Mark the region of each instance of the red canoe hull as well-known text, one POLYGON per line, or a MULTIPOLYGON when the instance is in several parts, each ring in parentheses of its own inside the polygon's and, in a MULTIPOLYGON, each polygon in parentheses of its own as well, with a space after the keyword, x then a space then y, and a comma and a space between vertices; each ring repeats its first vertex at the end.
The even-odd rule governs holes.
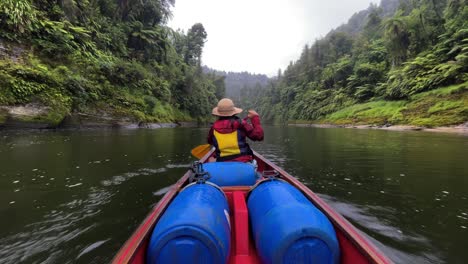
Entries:
MULTIPOLYGON (((342 216, 334 210, 313 192, 292 176, 259 154, 254 152, 255 158, 258 164, 258 171, 263 172, 273 170, 277 172, 281 178, 300 190, 311 202, 327 216, 334 226, 340 246, 341 257, 339 262, 345 264, 376 263, 392 263, 380 250, 367 239, 350 223, 342 216)), ((227 197, 231 213, 232 232, 231 237, 231 254, 229 259, 229 263, 240 263, 244 264, 255 263, 260 263, 249 229, 248 212, 246 202, 246 195, 252 186, 240 186, 238 187, 226 187, 222 188, 227 197)), ((114 258, 113 263, 118 264, 128 263, 137 264, 141 264, 145 263, 146 249, 154 227, 166 209, 177 194, 183 187, 189 183, 190 171, 188 171, 165 195, 122 247, 114 258)), ((212 151, 200 160, 204 163, 213 153, 212 151)))

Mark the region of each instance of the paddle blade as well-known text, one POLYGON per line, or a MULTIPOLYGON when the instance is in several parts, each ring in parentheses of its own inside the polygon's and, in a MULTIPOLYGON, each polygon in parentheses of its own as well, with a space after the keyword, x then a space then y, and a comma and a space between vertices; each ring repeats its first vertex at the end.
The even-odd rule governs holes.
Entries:
POLYGON ((191 150, 191 154, 195 157, 199 159, 200 159, 204 156, 210 151, 211 147, 211 145, 209 144, 203 144, 205 145, 200 145, 191 150))

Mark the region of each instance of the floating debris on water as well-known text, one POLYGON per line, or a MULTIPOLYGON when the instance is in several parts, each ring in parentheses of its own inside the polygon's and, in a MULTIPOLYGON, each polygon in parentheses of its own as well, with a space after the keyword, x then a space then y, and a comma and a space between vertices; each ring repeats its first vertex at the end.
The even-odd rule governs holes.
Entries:
POLYGON ((94 250, 103 244, 110 240, 111 239, 107 239, 105 240, 99 241, 92 244, 87 247, 81 252, 80 253, 77 257, 77 259, 81 257, 81 256, 86 254, 94 250))
POLYGON ((15 189, 14 192, 19 192, 21 190, 19 189, 15 189))
POLYGON ((38 169, 34 169, 31 171, 38 171, 38 169))
POLYGON ((21 182, 18 180, 12 182, 15 184, 21 182))
POLYGON ((461 228, 466 229, 468 227, 464 226, 460 226, 461 228))
POLYGON ((78 169, 81 167, 79 166, 74 167, 77 169, 78 169))
POLYGON ((109 162, 111 160, 109 159, 105 159, 105 162, 109 162))
POLYGON ((76 183, 78 184, 69 185, 68 188, 71 188, 76 187, 82 185, 82 183, 76 183))
POLYGON ((167 164, 166 167, 171 169, 174 168, 189 168, 190 166, 190 164, 167 164))
POLYGON ((363 184, 358 182, 357 185, 360 186, 363 184))
POLYGON ((439 198, 435 198, 436 201, 441 201, 441 199, 439 198))
POLYGON ((448 191, 442 191, 442 193, 446 194, 450 194, 449 193, 448 191))
POLYGON ((92 163, 99 164, 102 162, 98 160, 99 161, 95 161, 92 163))
POLYGON ((400 174, 401 177, 404 177, 406 175, 404 174, 400 174))
POLYGON ((50 178, 50 180, 55 180, 55 178, 50 178))
POLYGON ((346 181, 350 181, 352 179, 346 178, 343 179, 346 181))
POLYGON ((384 194, 385 192, 384 191, 380 191, 380 193, 384 194))
POLYGON ((14 204, 16 202, 14 201, 10 201, 9 204, 14 204))

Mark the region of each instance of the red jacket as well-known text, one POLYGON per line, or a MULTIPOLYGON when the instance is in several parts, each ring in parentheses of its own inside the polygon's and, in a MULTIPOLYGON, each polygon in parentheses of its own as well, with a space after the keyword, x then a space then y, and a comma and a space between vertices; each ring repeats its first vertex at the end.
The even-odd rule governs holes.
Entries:
MULTIPOLYGON (((207 140, 209 144, 213 145, 214 139, 214 129, 219 133, 225 134, 234 132, 235 130, 239 130, 242 137, 247 137, 254 141, 262 141, 264 137, 264 133, 261 125, 259 116, 255 116, 250 119, 250 123, 248 123, 248 119, 247 117, 242 120, 238 119, 233 122, 232 119, 220 119, 215 122, 211 128, 209 132, 207 140)), ((253 157, 250 155, 245 155, 229 160, 234 161, 247 162, 252 161, 253 157)))

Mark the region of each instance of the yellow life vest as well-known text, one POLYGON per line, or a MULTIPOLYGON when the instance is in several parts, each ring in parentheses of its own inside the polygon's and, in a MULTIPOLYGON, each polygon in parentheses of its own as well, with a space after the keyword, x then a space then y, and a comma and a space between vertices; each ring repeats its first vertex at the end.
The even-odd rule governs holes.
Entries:
POLYGON ((245 140, 245 137, 240 137, 240 131, 236 130, 233 132, 224 134, 217 132, 215 129, 213 132, 215 140, 214 142, 215 144, 218 160, 226 160, 235 158, 242 155, 247 155, 251 154, 251 151, 245 140))

